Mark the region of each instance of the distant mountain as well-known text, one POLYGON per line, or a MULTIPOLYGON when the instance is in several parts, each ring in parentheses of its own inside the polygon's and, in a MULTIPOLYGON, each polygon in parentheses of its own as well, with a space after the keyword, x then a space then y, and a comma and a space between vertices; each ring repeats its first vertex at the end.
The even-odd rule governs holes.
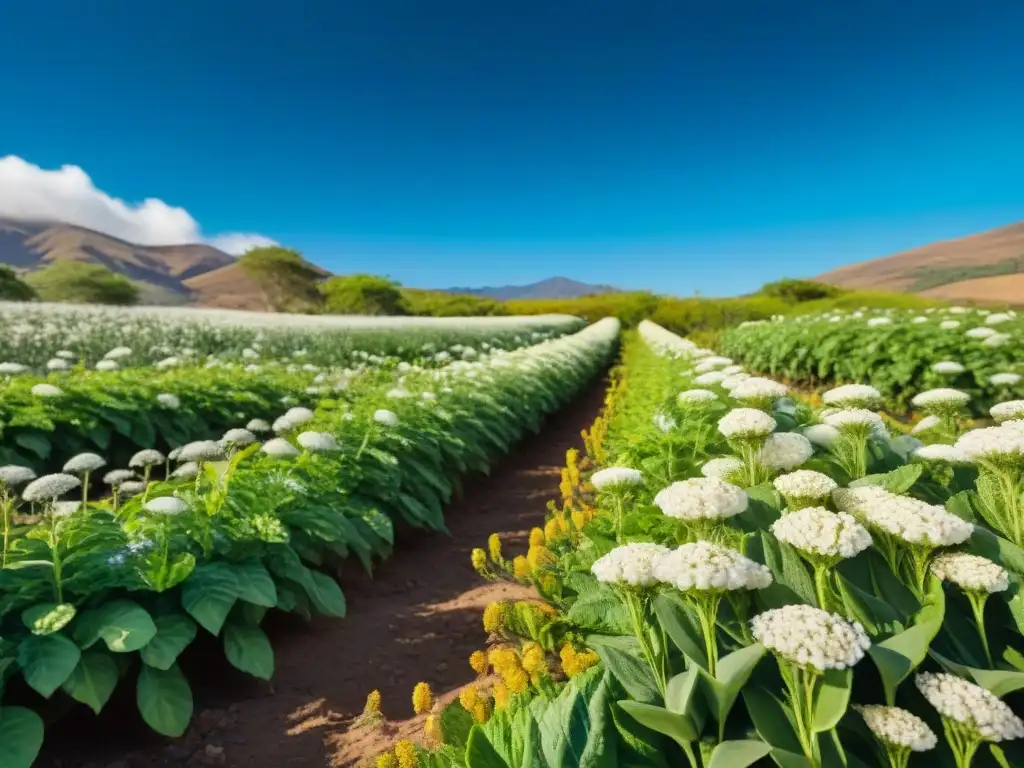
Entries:
POLYGON ((574 298, 601 293, 618 292, 617 288, 611 286, 589 284, 562 277, 553 277, 534 283, 521 286, 510 286, 471 288, 456 288, 444 289, 448 293, 473 295, 502 301, 521 299, 557 299, 574 298))
POLYGON ((945 300, 962 300, 990 301, 1024 304, 1024 221, 965 237, 930 244, 882 258, 842 267, 823 274, 817 280, 842 287, 861 290, 902 291, 945 300))

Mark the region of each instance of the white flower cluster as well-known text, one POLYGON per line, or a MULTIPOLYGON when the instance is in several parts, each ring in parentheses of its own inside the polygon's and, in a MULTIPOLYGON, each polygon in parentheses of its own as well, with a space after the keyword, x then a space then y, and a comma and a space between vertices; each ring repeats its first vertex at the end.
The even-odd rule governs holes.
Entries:
POLYGON ((373 415, 373 421, 384 426, 395 428, 399 423, 399 417, 392 411, 384 409, 377 409, 373 415))
POLYGON ((674 483, 659 492, 654 498, 653 503, 659 507, 666 516, 686 520, 712 519, 713 520, 731 517, 744 511, 748 504, 748 497, 743 489, 716 478, 693 478, 674 483))
POLYGON ((143 449, 132 456, 129 461, 129 467, 143 467, 161 464, 165 461, 165 457, 160 451, 153 449, 143 449))
POLYGON ((957 362, 953 361, 941 361, 931 365, 931 370, 936 373, 950 375, 962 374, 965 370, 964 366, 957 362))
POLYGON ((820 671, 851 667, 861 660, 870 645, 870 641, 861 624, 848 622, 842 617, 808 605, 790 605, 760 613, 751 622, 753 636, 766 647, 784 659, 801 667, 811 667, 820 671))
POLYGON ((29 483, 22 492, 22 498, 28 502, 53 501, 73 489, 81 486, 81 481, 76 477, 68 474, 56 473, 43 476, 29 483))
POLYGON ((200 441, 195 441, 182 446, 176 458, 183 462, 198 461, 215 461, 223 458, 223 447, 220 443, 210 440, 204 440, 200 441))
POLYGON ((689 389, 679 393, 677 400, 681 406, 699 406, 708 404, 719 400, 718 395, 712 391, 705 389, 689 389))
POLYGON ((758 452, 756 459, 758 463, 775 471, 792 471, 810 459, 814 451, 813 445, 808 438, 801 434, 792 432, 770 434, 758 452))
POLYGON ((986 741, 998 742, 1024 737, 1024 722, 1014 714, 1010 707, 984 688, 954 675, 946 673, 918 673, 915 678, 915 685, 926 699, 942 716, 969 728, 986 741))
POLYGON ((851 558, 872 545, 872 539, 868 530, 847 513, 834 513, 822 507, 807 507, 785 514, 771 525, 771 532, 780 540, 811 556, 829 559, 838 558, 851 558))
POLYGON ((997 423, 1001 423, 1010 420, 1024 418, 1024 400, 1014 400, 995 404, 990 409, 990 414, 997 423))
POLYGON ((938 416, 932 415, 928 415, 921 419, 911 430, 911 434, 918 434, 929 431, 942 425, 942 421, 938 416))
POLYGON ((913 457, 928 461, 938 461, 953 464, 968 464, 972 463, 972 458, 961 449, 954 445, 938 444, 924 445, 919 447, 910 452, 913 457))
POLYGON ((705 541, 684 544, 676 549, 659 555, 653 560, 653 575, 659 581, 670 585, 681 591, 725 591, 763 589, 772 584, 772 577, 768 568, 727 547, 705 541))
POLYGON ((937 737, 925 722, 915 715, 902 708, 877 705, 853 705, 868 727, 879 740, 888 745, 917 752, 927 751, 937 746, 937 737))
POLYGON ((246 446, 251 444, 256 441, 256 437, 250 430, 243 428, 235 428, 227 430, 221 439, 221 443, 234 446, 246 446))
POLYGON ((771 379, 760 377, 750 377, 743 380, 731 390, 731 395, 738 400, 751 400, 755 401, 772 400, 786 396, 788 388, 784 385, 771 379))
POLYGON ((259 450, 275 459, 285 459, 297 457, 301 452, 287 440, 283 438, 274 438, 264 443, 259 450))
POLYGON ((651 543, 629 543, 615 548, 593 563, 591 571, 600 583, 621 584, 637 587, 649 587, 659 582, 654 573, 654 562, 660 556, 671 551, 666 547, 651 543))
POLYGON ((68 460, 63 467, 64 472, 72 474, 79 474, 90 473, 106 465, 106 460, 97 454, 86 452, 75 455, 68 460))
POLYGON ((773 487, 789 501, 818 501, 827 498, 838 486, 835 480, 820 472, 809 470, 799 470, 780 476, 773 481, 773 487))
POLYGON ((849 384, 833 388, 823 393, 823 402, 827 405, 840 408, 858 408, 862 409, 871 407, 882 401, 882 394, 873 386, 858 384, 849 384))
POLYGON ((26 467, 15 465, 8 465, 0 467, 0 485, 5 485, 10 488, 13 488, 36 479, 37 476, 34 470, 26 467))
POLYGON ((1012 420, 1003 423, 996 427, 988 427, 971 430, 960 437, 954 445, 975 460, 1006 460, 1019 461, 1024 460, 1024 432, 1014 427, 1012 420))
POLYGON ((952 388, 938 388, 922 392, 913 397, 911 402, 915 406, 926 409, 936 409, 940 410, 957 409, 967 404, 971 399, 969 394, 952 388))
POLYGON ((822 415, 822 419, 825 424, 841 432, 857 434, 866 429, 876 436, 883 437, 888 437, 888 431, 881 416, 876 412, 865 409, 846 409, 822 415))
POLYGON ((653 417, 653 422, 660 431, 667 434, 668 433, 677 426, 676 421, 670 416, 662 412, 656 412, 653 417))
POLYGON ((728 439, 737 438, 762 437, 771 433, 776 427, 775 419, 762 411, 751 408, 737 408, 732 410, 719 420, 718 425, 719 432, 728 439))
POLYGON ((719 384, 728 376, 720 371, 711 371, 697 376, 693 380, 694 383, 703 387, 704 386, 719 384))
POLYGON ((727 480, 731 476, 743 470, 744 466, 743 462, 739 459, 734 457, 718 457, 710 460, 703 464, 700 471, 703 476, 707 478, 716 478, 727 480))
POLYGON ((993 374, 989 377, 988 382, 994 386, 1015 386, 1022 381, 1022 375, 1012 372, 1001 372, 993 374))
POLYGON ((891 493, 878 486, 862 486, 854 488, 839 489, 833 493, 833 498, 840 511, 852 514, 868 526, 912 544, 939 547, 961 544, 973 534, 973 525, 946 511, 943 507, 931 505, 913 498, 891 493))
POLYGON ((625 487, 638 485, 642 482, 643 476, 641 471, 625 467, 610 467, 595 472, 590 479, 591 484, 598 490, 604 490, 619 487, 625 487))
POLYGON ((802 430, 802 434, 810 440, 814 444, 826 448, 832 445, 839 436, 839 431, 834 427, 827 424, 815 424, 806 427, 802 430))
POLYGON ((986 558, 961 552, 942 553, 931 562, 931 570, 939 579, 950 582, 967 591, 990 593, 1005 591, 1009 587, 1008 572, 998 564, 986 558))
POLYGON ((333 435, 327 432, 313 431, 304 431, 297 436, 296 439, 300 446, 311 452, 332 452, 340 450, 340 447, 333 435))
POLYGON ((189 510, 189 506, 179 498, 172 496, 164 496, 151 499, 143 506, 143 509, 154 514, 168 516, 173 516, 189 510))

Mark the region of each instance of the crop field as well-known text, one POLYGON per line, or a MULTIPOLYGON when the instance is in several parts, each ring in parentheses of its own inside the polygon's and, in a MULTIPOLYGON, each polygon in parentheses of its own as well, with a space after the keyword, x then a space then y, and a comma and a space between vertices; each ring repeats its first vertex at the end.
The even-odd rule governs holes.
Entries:
POLYGON ((1015 313, 953 307, 918 311, 866 311, 785 317, 745 324, 724 333, 720 352, 734 357, 751 370, 812 386, 827 386, 843 382, 870 382, 897 408, 905 408, 913 395, 925 389, 947 386, 970 392, 975 413, 982 413, 988 405, 1024 392, 1021 383, 1024 372, 1024 319, 1015 313))

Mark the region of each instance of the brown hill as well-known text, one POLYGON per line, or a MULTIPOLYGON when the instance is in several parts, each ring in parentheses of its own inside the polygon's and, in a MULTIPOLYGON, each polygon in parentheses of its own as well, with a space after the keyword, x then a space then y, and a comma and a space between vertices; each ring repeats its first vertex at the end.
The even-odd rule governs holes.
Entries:
POLYGON ((258 311, 267 311, 271 310, 258 286, 239 264, 233 263, 193 277, 184 281, 184 286, 191 292, 192 302, 199 306, 258 311))
POLYGON ((1021 275, 1024 271, 1024 221, 1011 225, 969 236, 922 246, 890 256, 839 268, 821 275, 818 280, 843 287, 862 290, 905 291, 951 300, 1003 301, 1024 304, 1024 294, 1021 275))

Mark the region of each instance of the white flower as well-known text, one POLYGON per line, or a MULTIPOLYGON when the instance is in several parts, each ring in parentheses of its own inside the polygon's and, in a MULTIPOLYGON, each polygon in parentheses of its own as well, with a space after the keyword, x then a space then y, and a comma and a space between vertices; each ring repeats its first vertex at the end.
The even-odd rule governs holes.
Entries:
POLYGON ((939 461, 954 464, 968 464, 972 463, 971 457, 962 450, 953 445, 937 444, 923 445, 915 449, 911 455, 916 458, 928 461, 939 461))
POLYGON ((972 328, 965 332, 965 336, 974 339, 984 339, 997 334, 997 331, 992 328, 983 326, 972 328))
POLYGON ((992 348, 1001 346, 1012 340, 1012 338, 1009 334, 1003 333, 995 333, 981 342, 981 345, 988 348, 992 348))
POLYGON ((46 364, 46 368, 51 371, 63 371, 71 368, 70 364, 62 358, 57 357, 49 360, 46 364))
POLYGON ((106 473, 103 478, 104 483, 111 486, 118 486, 131 479, 135 478, 135 473, 127 469, 115 469, 106 473))
POLYGON ((934 547, 951 546, 965 542, 973 532, 973 525, 946 511, 943 507, 931 505, 913 498, 891 493, 878 486, 862 486, 854 488, 839 489, 833 493, 833 499, 838 509, 856 516, 869 527, 912 544, 934 547))
POLYGON ((249 445, 256 441, 256 436, 250 430, 242 428, 234 428, 227 431, 220 440, 223 443, 236 446, 244 446, 249 445))
POLYGON ((315 415, 312 410, 304 407, 292 407, 281 417, 286 419, 294 426, 298 426, 314 419, 315 415))
POLYGON ((937 745, 937 737, 925 722, 915 715, 902 708, 877 705, 853 705, 877 739, 886 744, 899 749, 907 749, 918 752, 928 751, 937 745))
POLYGON ((900 435, 890 439, 889 444, 890 449, 905 461, 917 450, 925 445, 921 440, 910 435, 900 435))
POLYGON ((390 427, 397 427, 399 423, 399 417, 392 411, 384 409, 377 409, 372 416, 374 422, 390 427))
POLYGON ((37 383, 30 390, 31 394, 40 397, 58 397, 63 395, 65 393, 59 387, 46 383, 37 383))
POLYGON ((312 452, 329 452, 341 450, 339 445, 332 434, 326 432, 306 431, 301 433, 296 437, 296 441, 305 449, 312 452))
POLYGON ((653 417, 653 421, 656 427, 663 433, 668 433, 677 426, 676 421, 670 416, 661 412, 656 412, 653 417))
POLYGON ((917 434, 931 430, 941 426, 942 425, 942 421, 940 417, 933 415, 929 415, 921 419, 911 430, 911 434, 917 434))
POLYGON ((867 327, 874 327, 892 324, 892 319, 887 317, 876 317, 867 319, 867 327))
POLYGON ((278 434, 289 431, 298 426, 291 421, 286 415, 282 415, 273 421, 272 428, 273 432, 278 434))
POLYGON ((642 472, 635 469, 623 467, 611 467, 595 472, 590 479, 591 484, 598 490, 610 489, 620 487, 639 485, 642 481, 642 472))
POLYGON ((953 330, 959 327, 962 324, 958 321, 954 320, 949 320, 940 322, 940 328, 944 330, 953 330))
POLYGON ((1021 375, 1013 372, 1002 372, 991 375, 988 379, 988 382, 994 386, 1009 386, 1011 387, 1017 385, 1022 379, 1021 375))
POLYGON ((912 324, 922 324, 928 322, 929 318, 925 316, 920 315, 916 316, 911 320, 912 324))
POLYGON ((826 391, 823 395, 823 402, 828 405, 841 408, 866 408, 879 404, 883 398, 881 394, 875 387, 859 384, 847 384, 826 391))
POLYGON ((81 479, 68 474, 56 473, 43 476, 29 483, 22 492, 22 498, 26 501, 32 502, 54 500, 71 490, 81 486, 81 479))
POLYGON ((717 394, 709 390, 703 389, 690 389, 679 393, 677 398, 678 402, 681 406, 699 406, 714 402, 719 399, 717 394))
POLYGON ((78 511, 81 506, 81 501, 76 500, 74 501, 66 501, 54 502, 50 508, 50 513, 53 517, 60 518, 66 518, 78 511))
POLYGON ((138 452, 131 457, 128 463, 130 467, 141 467, 157 465, 165 462, 165 457, 161 452, 154 449, 145 449, 138 452))
POLYGON ((0 362, 0 374, 7 375, 15 375, 26 372, 29 368, 27 366, 13 362, 0 362))
POLYGON ((803 502, 816 501, 827 498, 838 486, 835 480, 820 472, 809 470, 798 470, 793 472, 779 476, 773 482, 773 486, 788 500, 794 500, 803 502))
POLYGON ((803 428, 802 433, 814 444, 826 448, 832 445, 839 436, 839 431, 835 427, 825 424, 816 424, 803 428))
POLYGON ((149 512, 160 515, 171 516, 179 514, 188 510, 189 506, 179 498, 172 496, 164 496, 151 499, 144 504, 143 509, 149 512))
POLYGON ((672 551, 667 551, 654 558, 653 573, 656 580, 673 586, 680 591, 726 591, 760 589, 765 588, 772 583, 771 573, 766 567, 725 546, 702 540, 685 544, 672 551))
POLYGON ((726 378, 726 374, 724 374, 719 371, 711 371, 697 376, 693 380, 694 383, 701 386, 707 386, 721 383, 726 378))
POLYGON ((716 478, 694 478, 677 482, 658 492, 653 501, 666 516, 686 520, 713 519, 722 519, 736 515, 744 511, 749 503, 745 490, 716 478))
POLYGON ((177 459, 183 462, 199 461, 215 461, 223 458, 223 447, 215 441, 209 440, 191 442, 181 447, 177 459))
POLYGON ((171 473, 170 477, 176 479, 192 479, 198 476, 200 469, 199 464, 194 461, 189 461, 180 465, 176 470, 171 473))
POLYGON ((744 464, 740 459, 733 457, 721 457, 712 459, 704 463, 700 470, 702 475, 707 478, 713 478, 726 479, 730 476, 744 469, 744 464))
POLYGON ((90 473, 106 465, 106 460, 102 457, 94 453, 85 452, 74 456, 65 463, 63 467, 63 472, 73 474, 90 473))
POLYGON ((98 371, 114 371, 119 369, 119 366, 117 362, 113 360, 104 359, 96 363, 95 369, 98 371))
POLYGON ((957 362, 953 361, 940 361, 935 363, 931 366, 931 370, 936 373, 951 375, 963 373, 965 370, 964 366, 957 362))
POLYGON ((175 410, 179 409, 181 404, 180 400, 176 395, 169 393, 161 393, 156 396, 157 403, 163 407, 170 410, 175 410))
POLYGON ((623 584, 635 587, 649 587, 658 582, 653 572, 653 563, 657 557, 670 551, 666 547, 651 543, 630 543, 615 548, 594 562, 590 570, 600 583, 623 584))
POLYGON ((1008 572, 996 563, 986 558, 961 552, 940 553, 931 563, 931 570, 940 580, 948 581, 967 591, 990 593, 1001 592, 1009 589, 1008 572))
POLYGON ((246 429, 254 433, 263 433, 272 431, 271 425, 264 420, 255 418, 247 422, 246 429))
POLYGON ((732 410, 718 421, 718 431, 728 439, 737 438, 762 437, 768 435, 775 429, 776 425, 775 419, 762 411, 752 408, 737 408, 732 410))
POLYGON ((1024 400, 1015 400, 996 404, 990 408, 990 414, 994 420, 998 423, 1004 422, 1010 420, 1024 418, 1024 400))
POLYGON ((741 384, 751 377, 750 374, 743 373, 734 374, 728 375, 718 384, 724 389, 731 393, 741 384))
POLYGON ((920 673, 915 676, 916 687, 941 716, 967 727, 984 740, 996 742, 1024 737, 1024 724, 1007 705, 987 690, 952 674, 942 673, 920 673))
POLYGON ((850 558, 872 545, 871 533, 847 513, 834 513, 822 507, 806 507, 785 514, 771 525, 771 531, 777 538, 810 555, 825 558, 850 558))
POLYGON ((951 388, 938 388, 925 391, 918 394, 911 401, 913 405, 926 409, 930 408, 943 410, 961 407, 970 401, 970 394, 951 388))
POLYGON ((273 438, 262 445, 261 450, 268 455, 274 458, 279 459, 293 458, 300 455, 300 451, 288 441, 282 438, 273 438))
POLYGON ((878 413, 865 409, 847 409, 826 415, 823 419, 824 423, 842 433, 859 434, 866 430, 878 437, 888 437, 888 432, 883 420, 878 413))
POLYGON ((10 488, 13 488, 36 479, 36 474, 31 468, 15 465, 7 465, 0 468, 0 483, 10 488))
POLYGON ((971 430, 960 437, 954 444, 974 460, 1008 460, 1019 461, 1024 459, 1024 434, 1006 426, 1012 422, 1007 422, 997 427, 990 427, 971 430))
POLYGON ((109 360, 115 360, 130 356, 132 352, 131 348, 124 346, 120 346, 112 349, 104 355, 104 359, 109 360))
POLYGON ((753 636, 766 647, 785 660, 804 668, 811 667, 819 671, 848 668, 860 661, 870 646, 870 640, 859 623, 849 623, 840 616, 806 605, 790 605, 760 613, 751 621, 753 636))
POLYGON ((142 481, 137 481, 129 480, 120 484, 118 488, 119 495, 123 498, 127 498, 136 495, 145 491, 147 487, 146 483, 142 481))
POLYGON ((1013 320, 1014 316, 1008 313, 992 313, 986 317, 985 323, 990 326, 1004 323, 1013 320))
POLYGON ((813 455, 814 447, 808 438, 801 434, 792 432, 770 434, 758 452, 756 459, 759 464, 776 471, 791 471, 805 463, 813 455))
POLYGON ((788 392, 788 388, 784 385, 768 378, 756 377, 751 377, 743 380, 731 390, 731 395, 738 400, 749 400, 756 401, 773 400, 785 396, 788 392))

